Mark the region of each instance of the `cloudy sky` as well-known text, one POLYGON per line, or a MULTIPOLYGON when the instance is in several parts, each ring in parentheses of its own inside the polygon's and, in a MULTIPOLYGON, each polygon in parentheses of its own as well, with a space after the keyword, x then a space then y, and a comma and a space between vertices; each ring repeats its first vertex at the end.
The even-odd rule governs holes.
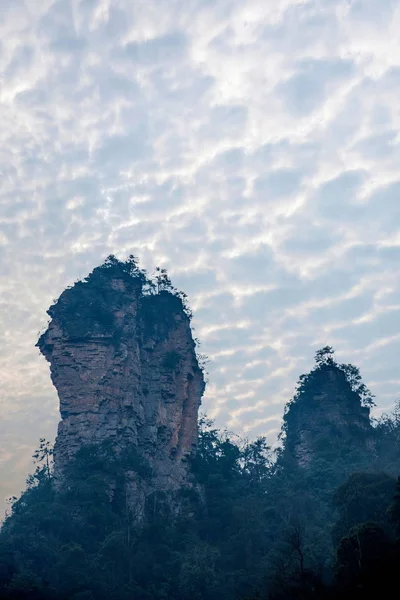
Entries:
POLYGON ((175 285, 188 292, 194 312, 196 333, 211 360, 204 409, 221 425, 252 437, 265 433, 273 443, 279 430, 284 403, 292 396, 298 375, 312 367, 314 351, 327 343, 336 347, 338 360, 358 364, 367 384, 377 396, 379 411, 388 409, 399 395, 400 309, 399 284, 400 246, 400 1, 392 0, 39 0, 0 0, 0 259, 1 329, 0 500, 21 490, 39 436, 54 439, 59 407, 46 362, 34 346, 47 321, 46 309, 65 287, 88 273, 111 252, 122 258, 133 252, 150 272, 156 265, 167 267, 175 285))

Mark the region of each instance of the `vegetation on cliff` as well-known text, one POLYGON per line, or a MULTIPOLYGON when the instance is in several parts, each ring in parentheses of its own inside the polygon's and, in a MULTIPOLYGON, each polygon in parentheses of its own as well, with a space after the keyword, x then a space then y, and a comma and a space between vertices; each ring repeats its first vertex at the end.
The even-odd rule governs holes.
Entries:
MULTIPOLYGON (((145 320, 153 319, 156 311, 158 323, 173 324, 173 314, 182 311, 190 320, 192 316, 186 294, 174 287, 165 269, 157 267, 152 277, 147 275, 146 270, 139 268, 137 258, 131 254, 125 262, 118 259, 111 254, 101 265, 97 267, 86 277, 65 290, 47 311, 50 317, 59 317, 62 326, 71 337, 79 339, 94 333, 106 335, 112 335, 116 327, 115 316, 115 310, 122 305, 126 288, 137 295, 144 305, 144 326, 150 326, 145 320), (121 280, 125 284, 123 289, 110 288, 109 283, 112 279, 121 280)), ((44 342, 44 333, 38 341, 39 348, 44 342)))
MULTIPOLYGON (((188 475, 186 466, 181 459, 191 452, 196 443, 198 412, 204 390, 203 358, 198 355, 190 324, 191 314, 186 302, 186 296, 174 287, 164 269, 156 269, 154 277, 149 278, 131 255, 124 263, 111 255, 102 265, 94 269, 86 278, 64 291, 48 312, 51 317, 47 329, 39 339, 38 346, 50 365, 51 378, 58 392, 61 419, 54 451, 54 468, 61 485, 70 460, 82 446, 95 442, 109 442, 117 456, 122 457, 134 447, 150 465, 153 473, 151 481, 133 477, 122 484, 131 508, 136 513, 144 512, 144 498, 153 491, 168 491, 185 485, 188 475)), ((110 488, 121 485, 120 481, 109 479, 110 488)))
MULTIPOLYGON (((205 418, 200 419, 197 449, 183 457, 189 476, 181 490, 155 489, 145 497, 144 519, 136 519, 131 500, 132 490, 141 490, 141 481, 150 485, 155 472, 139 448, 120 447, 109 440, 81 446, 65 467, 61 487, 52 468, 52 447, 43 439, 33 457, 37 466, 21 496, 10 500, 10 509, 0 534, 0 598, 42 600, 283 600, 360 599, 370 595, 381 596, 396 583, 400 556, 400 407, 374 423, 369 416, 373 399, 356 366, 336 363, 332 348, 326 347, 317 352, 314 369, 300 377, 295 395, 285 408, 280 447, 274 452, 263 437, 251 442, 217 429, 205 418), (171 495, 179 496, 179 502, 171 502, 171 495)), ((100 278, 112 271, 135 282, 139 278, 139 293, 148 303, 148 327, 159 327, 152 297, 169 294, 165 317, 168 321, 174 302, 184 302, 161 269, 151 283, 132 257, 124 264, 111 256, 98 271, 100 278)), ((163 367, 169 375, 179 371, 183 356, 171 348, 162 357, 163 367)))
MULTIPOLYGON (((137 454, 117 457, 109 444, 83 447, 68 466, 68 486, 56 492, 51 465, 51 449, 44 439, 35 455, 37 469, 27 482, 27 488, 19 499, 14 498, 0 537, 0 598, 122 599, 231 600, 237 599, 360 598, 369 590, 381 591, 382 581, 393 582, 399 563, 397 539, 400 531, 400 484, 396 484, 395 456, 400 461, 400 424, 396 410, 374 426, 377 443, 370 452, 349 453, 347 461, 340 451, 336 457, 316 455, 307 467, 300 467, 290 454, 285 453, 286 437, 282 442, 282 449, 274 453, 263 438, 246 443, 227 433, 216 430, 206 418, 201 419, 197 452, 189 457, 193 486, 181 490, 182 509, 179 515, 172 516, 164 494, 154 494, 146 499, 146 520, 140 524, 135 522, 119 488, 110 489, 109 482, 121 480, 134 470, 142 479, 151 478, 151 471, 137 454)), ((290 434, 291 420, 287 415, 284 431, 290 434)), ((286 416, 301 396, 297 395, 287 408, 286 416)), ((333 360, 330 368, 341 369, 333 360)))

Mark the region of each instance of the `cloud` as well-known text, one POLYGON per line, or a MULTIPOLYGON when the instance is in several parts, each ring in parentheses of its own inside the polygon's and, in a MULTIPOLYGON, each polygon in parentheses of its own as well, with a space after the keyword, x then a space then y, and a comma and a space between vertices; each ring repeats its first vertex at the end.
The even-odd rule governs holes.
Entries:
POLYGON ((346 221, 350 222, 357 217, 360 209, 357 205, 357 195, 361 185, 363 183, 366 173, 358 171, 346 171, 333 179, 324 183, 318 188, 314 202, 317 214, 324 218, 342 220, 344 216, 346 221))
POLYGON ((150 39, 143 42, 131 42, 125 45, 124 52, 126 57, 135 63, 152 68, 165 64, 170 67, 171 61, 179 60, 182 56, 186 56, 186 49, 187 41, 182 32, 172 33, 163 36, 150 39))
POLYGON ((267 175, 261 176, 256 180, 254 187, 254 191, 261 201, 265 200, 267 203, 269 199, 278 203, 280 198, 294 195, 299 187, 301 179, 301 173, 292 169, 279 169, 267 175))
POLYGON ((340 361, 357 363, 376 396, 380 410, 387 409, 398 395, 399 309, 400 208, 398 91, 400 82, 399 17, 396 2, 332 0, 328 2, 281 0, 269 4, 254 0, 197 0, 185 5, 175 0, 149 0, 138 5, 127 0, 47 0, 0 2, 0 119, 0 238, 2 429, 0 448, 1 494, 9 496, 22 488, 30 457, 39 436, 54 437, 58 418, 56 393, 50 381, 48 366, 34 347, 39 331, 46 326, 48 306, 66 287, 85 275, 111 252, 123 257, 133 252, 150 272, 158 265, 168 268, 175 285, 187 291, 195 313, 194 324, 202 351, 210 355, 209 386, 202 406, 218 424, 253 437, 264 433, 274 443, 285 403, 292 396, 298 376, 312 367, 314 351, 325 344, 336 346, 340 361))
POLYGON ((321 106, 326 99, 328 94, 336 93, 340 86, 348 80, 354 72, 354 66, 351 61, 338 59, 301 60, 294 66, 296 73, 290 77, 287 81, 278 85, 278 93, 287 105, 289 110, 299 117, 308 115, 314 110, 321 106))

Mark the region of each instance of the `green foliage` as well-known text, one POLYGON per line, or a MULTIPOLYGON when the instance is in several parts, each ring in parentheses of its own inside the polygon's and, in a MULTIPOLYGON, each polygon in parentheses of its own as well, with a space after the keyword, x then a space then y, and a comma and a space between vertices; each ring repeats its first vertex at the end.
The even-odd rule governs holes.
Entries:
POLYGON ((39 470, 43 469, 43 475, 48 479, 50 479, 52 475, 53 460, 54 448, 52 444, 44 438, 40 438, 39 443, 39 447, 34 453, 32 458, 33 458, 35 464, 42 465, 42 467, 38 466, 39 470))
MULTIPOLYGON (((396 408, 393 415, 384 417, 376 425, 376 448, 372 454, 339 438, 334 428, 320 428, 315 444, 318 453, 306 467, 300 467, 293 455, 281 449, 274 453, 263 436, 253 441, 243 440, 226 431, 221 432, 205 417, 200 420, 197 450, 187 459, 193 485, 179 492, 180 513, 171 512, 171 496, 156 491, 146 499, 146 520, 139 522, 128 500, 131 486, 151 485, 153 472, 136 448, 122 452, 111 442, 82 447, 64 469, 62 486, 54 480, 51 445, 42 438, 34 457, 36 468, 21 496, 11 500, 11 513, 6 519, 0 534, 0 599, 25 598, 55 600, 268 600, 357 600, 371 595, 384 597, 382 580, 394 587, 400 562, 400 481, 392 477, 400 461, 400 413, 396 408)), ((293 411, 327 380, 332 369, 338 369, 354 394, 360 385, 357 372, 334 363, 332 348, 326 347, 317 353, 316 366, 311 373, 300 378, 301 383, 289 411, 293 411)), ((172 369, 177 367, 180 357, 168 355, 164 367, 172 369)), ((169 292, 164 289, 148 297, 150 304, 156 296, 170 300, 169 292)), ((286 427, 294 424, 287 412, 286 427)), ((109 270, 119 266, 110 261, 109 270)), ((166 434, 160 427, 159 439, 166 434)), ((163 278, 159 286, 169 283, 163 278)))
POLYGON ((155 274, 153 282, 153 286, 157 294, 159 294, 162 292, 167 292, 173 296, 179 298, 182 304, 185 313, 191 320, 192 316, 192 313, 187 301, 187 295, 173 286, 166 269, 164 268, 156 267, 155 274))
POLYGON ((287 408, 296 403, 299 399, 313 391, 321 382, 326 380, 328 370, 332 368, 342 372, 352 391, 359 395, 362 403, 366 406, 370 406, 374 405, 373 396, 363 382, 358 368, 350 364, 338 364, 334 358, 334 351, 332 347, 327 346, 316 352, 315 358, 316 364, 308 374, 304 374, 299 377, 296 393, 292 401, 288 403, 287 408))
MULTIPOLYGON (((156 325, 168 330, 177 325, 174 316, 182 311, 190 321, 192 314, 186 294, 173 286, 165 268, 156 267, 154 277, 148 277, 146 271, 139 268, 137 258, 131 254, 125 261, 118 260, 113 254, 81 281, 77 281, 72 287, 66 289, 60 297, 48 310, 48 314, 53 318, 57 315, 65 332, 72 339, 79 340, 91 335, 101 335, 112 340, 118 346, 122 334, 117 328, 115 309, 121 308, 125 297, 124 289, 112 288, 108 285, 110 279, 121 279, 124 283, 125 287, 135 292, 141 298, 145 328, 153 332, 156 325)), ((38 346, 45 344, 45 333, 39 337, 38 346)))
POLYGON ((329 382, 329 373, 333 371, 343 379, 344 384, 343 389, 343 393, 347 395, 351 393, 355 394, 355 401, 361 402, 361 405, 367 408, 374 406, 373 395, 363 382, 358 368, 350 364, 338 364, 334 358, 334 351, 332 347, 326 346, 316 352, 315 359, 316 363, 309 373, 301 375, 298 380, 295 394, 293 398, 286 404, 283 419, 283 424, 279 437, 282 441, 287 439, 287 432, 290 427, 289 423, 295 419, 300 410, 302 410, 305 404, 310 404, 314 396, 319 394, 323 386, 329 382))
POLYGON ((134 255, 130 255, 125 261, 121 261, 113 255, 109 255, 101 266, 97 267, 84 281, 89 281, 96 273, 106 273, 108 277, 113 276, 122 276, 127 280, 131 279, 136 280, 143 285, 147 282, 147 279, 145 270, 140 269, 138 265, 138 260, 134 255))
POLYGON ((397 477, 399 473, 400 451, 400 401, 396 401, 392 414, 383 414, 377 422, 375 427, 377 443, 377 459, 380 469, 389 473, 393 476, 397 477))
POLYGON ((363 382, 358 368, 351 364, 340 364, 339 369, 344 373, 349 384, 353 392, 355 392, 360 398, 363 406, 371 407, 375 406, 374 396, 371 392, 363 382))
POLYGON ((383 529, 374 523, 364 523, 351 529, 347 536, 343 537, 338 546, 335 567, 335 577, 339 590, 346 590, 358 596, 357 591, 371 592, 378 582, 378 589, 380 581, 371 581, 371 575, 374 574, 374 579, 380 576, 385 567, 391 564, 392 545, 383 529))
POLYGON ((167 339, 170 333, 178 325, 177 316, 182 314, 183 310, 183 305, 181 299, 177 296, 165 290, 161 290, 158 294, 151 294, 143 296, 141 300, 141 314, 144 334, 145 338, 156 337, 159 339, 167 339))
MULTIPOLYGON (((95 600, 129 598, 184 600, 193 598, 215 600, 240 598, 263 586, 269 541, 268 526, 269 514, 265 504, 271 469, 271 451, 263 438, 253 442, 233 442, 229 435, 213 428, 211 423, 204 418, 201 422, 198 451, 191 459, 194 487, 182 491, 181 503, 186 507, 180 517, 170 518, 167 499, 157 494, 148 498, 146 523, 138 524, 134 519, 124 493, 125 478, 134 470, 137 482, 152 476, 136 452, 121 455, 109 444, 83 447, 65 469, 64 485, 56 492, 53 479, 45 470, 33 476, 34 481, 14 504, 0 536, 0 574, 3 591, 30 586, 51 598, 91 598, 95 600)), ((45 464, 50 449, 42 439, 35 456, 45 464)))
POLYGON ((393 525, 395 529, 395 533, 398 543, 400 539, 400 475, 397 480, 395 494, 394 493, 393 501, 390 505, 388 509, 388 513, 390 520, 393 525))
POLYGON ((337 489, 333 497, 333 502, 338 512, 338 517, 334 529, 334 539, 338 542, 351 528, 364 522, 373 522, 384 528, 388 523, 388 509, 394 497, 396 484, 396 480, 385 473, 354 473, 341 485, 337 489))
POLYGON ((336 364, 333 357, 334 355, 334 350, 331 346, 326 346, 319 350, 315 353, 315 358, 316 364, 320 367, 324 365, 330 365, 332 366, 336 364))

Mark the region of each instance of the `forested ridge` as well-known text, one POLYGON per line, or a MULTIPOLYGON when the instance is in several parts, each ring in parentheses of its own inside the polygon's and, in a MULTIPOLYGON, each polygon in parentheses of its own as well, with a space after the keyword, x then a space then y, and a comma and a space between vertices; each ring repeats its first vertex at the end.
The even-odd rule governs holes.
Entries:
POLYGON ((151 470, 138 452, 118 457, 110 443, 81 447, 64 476, 66 485, 58 486, 52 471, 52 447, 43 439, 34 455, 36 467, 20 497, 11 499, 8 515, 0 533, 0 598, 99 600, 258 600, 362 598, 383 595, 395 585, 400 562, 400 432, 400 409, 373 422, 368 415, 374 398, 363 383, 357 367, 338 364, 330 347, 318 351, 312 372, 300 377, 295 395, 286 407, 279 448, 272 451, 264 437, 250 442, 215 428, 207 418, 201 418, 197 451, 189 457, 192 485, 181 490, 180 511, 174 513, 166 495, 154 494, 147 498, 145 521, 135 522, 120 487, 111 489, 109 481, 123 481, 127 470, 134 470, 140 478, 151 478, 151 470))

